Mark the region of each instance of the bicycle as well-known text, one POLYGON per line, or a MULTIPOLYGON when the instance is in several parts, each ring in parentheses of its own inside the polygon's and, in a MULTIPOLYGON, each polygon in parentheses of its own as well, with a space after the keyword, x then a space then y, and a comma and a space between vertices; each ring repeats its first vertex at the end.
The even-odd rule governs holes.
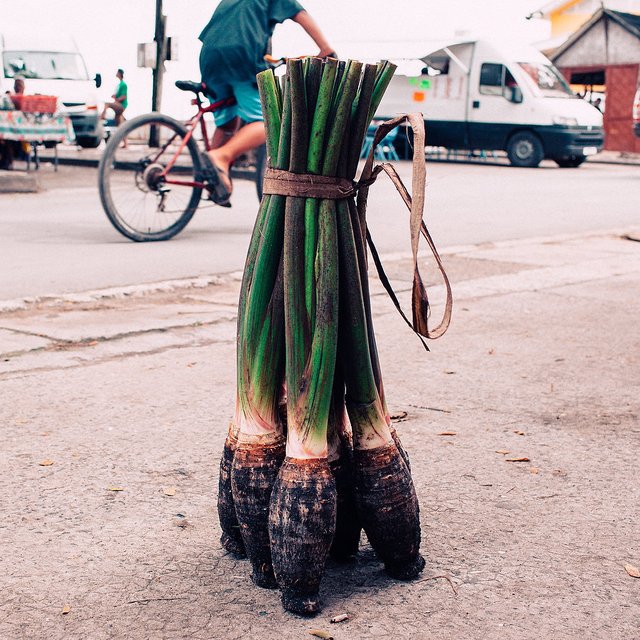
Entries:
MULTIPOLYGON (((197 113, 184 123, 158 112, 142 115, 125 122, 114 131, 108 141, 98 166, 98 182, 100 198, 107 217, 115 228, 125 237, 138 242, 168 240, 183 230, 195 213, 207 184, 202 179, 203 170, 199 146, 194 136, 199 125, 205 152, 212 149, 204 115, 235 103, 235 98, 217 100, 209 94, 203 83, 188 81, 176 81, 177 89, 196 93, 190 104, 197 106, 197 113), (203 105, 203 96, 210 100, 209 104, 203 105)), ((255 160, 235 164, 231 171, 231 178, 255 181, 258 197, 262 198, 262 180, 266 164, 266 149, 263 145, 254 151, 255 160)))

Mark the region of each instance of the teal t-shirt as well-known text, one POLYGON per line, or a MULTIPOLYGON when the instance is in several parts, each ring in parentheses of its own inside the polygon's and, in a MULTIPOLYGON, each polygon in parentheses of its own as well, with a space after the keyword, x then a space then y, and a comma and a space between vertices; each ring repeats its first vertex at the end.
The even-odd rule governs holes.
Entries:
POLYGON ((264 57, 275 26, 298 14, 304 8, 295 0, 222 0, 199 37, 203 44, 200 56, 200 67, 203 81, 209 85, 220 83, 230 80, 243 81, 253 81, 257 73, 267 68, 264 57))
POLYGON ((125 99, 121 103, 124 109, 128 106, 127 91, 127 85, 122 79, 116 88, 115 97, 117 99, 125 95, 125 99))

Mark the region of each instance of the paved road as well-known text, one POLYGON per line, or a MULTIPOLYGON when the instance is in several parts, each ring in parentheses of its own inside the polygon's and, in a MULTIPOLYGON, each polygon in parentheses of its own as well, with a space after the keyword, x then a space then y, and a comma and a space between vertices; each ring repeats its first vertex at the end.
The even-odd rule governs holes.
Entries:
MULTIPOLYGON (((241 270, 257 206, 253 184, 237 181, 233 209, 203 208, 181 235, 168 243, 136 244, 121 238, 104 217, 97 195, 95 169, 62 167, 56 175, 45 165, 41 176, 45 190, 38 194, 0 195, 0 300, 73 292, 241 270)), ((428 167, 426 220, 439 247, 543 236, 606 230, 638 224, 637 198, 640 179, 640 166, 588 164, 576 170, 562 170, 551 164, 532 170, 477 164, 431 162, 428 167)), ((406 213, 390 183, 382 182, 373 188, 369 212, 370 226, 381 253, 406 253, 409 249, 406 213)), ((409 163, 400 163, 400 172, 409 185, 409 163)))

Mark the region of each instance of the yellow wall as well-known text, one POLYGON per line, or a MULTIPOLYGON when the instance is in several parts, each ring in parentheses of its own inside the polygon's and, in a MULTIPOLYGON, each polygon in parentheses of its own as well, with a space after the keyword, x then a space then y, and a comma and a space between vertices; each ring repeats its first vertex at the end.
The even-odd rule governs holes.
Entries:
POLYGON ((576 31, 581 26, 590 19, 592 14, 588 13, 572 13, 568 14, 558 11, 550 14, 551 28, 551 36, 552 38, 570 34, 576 31))

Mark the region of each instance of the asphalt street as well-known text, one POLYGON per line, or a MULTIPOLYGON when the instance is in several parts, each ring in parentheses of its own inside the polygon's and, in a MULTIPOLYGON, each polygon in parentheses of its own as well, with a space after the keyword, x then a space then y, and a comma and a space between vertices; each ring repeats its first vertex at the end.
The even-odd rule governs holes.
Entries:
MULTIPOLYGON (((258 204, 253 183, 236 181, 232 208, 228 210, 202 203, 193 220, 181 234, 169 242, 136 244, 120 236, 106 218, 98 198, 95 169, 63 166, 55 173, 50 165, 42 165, 40 172, 42 191, 36 194, 0 194, 0 301, 36 297, 223 273, 241 270, 258 204)), ((554 163, 544 163, 539 169, 523 169, 487 164, 429 162, 425 219, 439 248, 509 240, 602 231, 625 227, 638 223, 638 193, 640 185, 640 166, 588 163, 577 169, 559 169, 554 163)), ((368 214, 371 231, 382 254, 406 254, 410 249, 406 211, 390 182, 383 177, 371 190, 368 214)), ((409 162, 399 162, 399 171, 406 183, 410 185, 409 162)))

